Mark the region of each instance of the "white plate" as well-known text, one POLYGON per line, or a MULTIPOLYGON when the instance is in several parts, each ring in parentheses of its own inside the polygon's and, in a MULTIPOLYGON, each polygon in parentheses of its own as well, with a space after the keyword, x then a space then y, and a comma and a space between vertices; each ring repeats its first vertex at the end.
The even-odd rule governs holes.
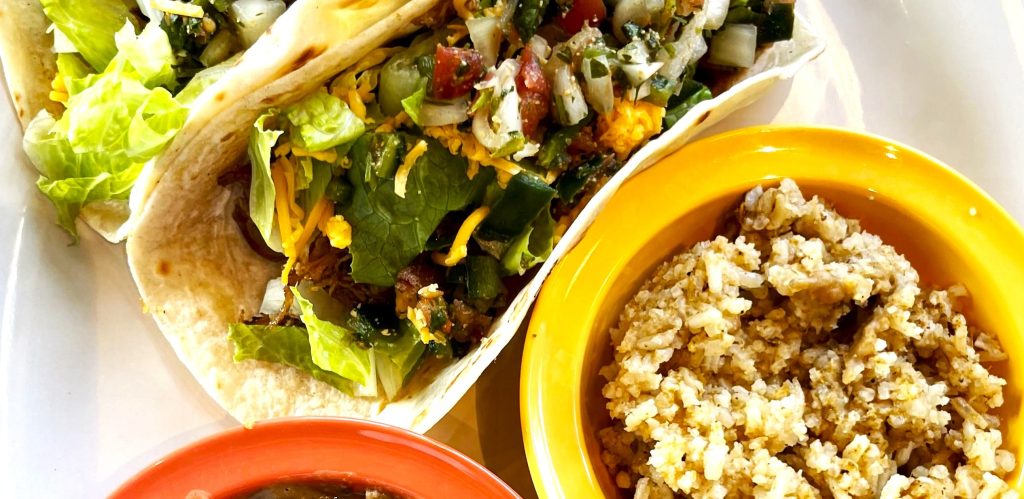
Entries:
MULTIPOLYGON (((0 497, 100 497, 149 463, 181 445, 236 424, 209 399, 178 361, 151 321, 143 314, 120 247, 110 245, 84 229, 80 246, 68 246, 69 239, 53 222, 54 212, 34 186, 36 176, 21 154, 19 129, 6 102, 0 112, 0 167, 6 176, 0 184, 0 396, 0 497)), ((1024 217, 1024 72, 1024 4, 1019 0, 984 1, 926 0, 798 0, 798 8, 829 40, 827 52, 790 82, 776 87, 762 100, 714 127, 710 133, 767 122, 834 124, 872 131, 923 149, 967 174, 1021 221, 1024 217)), ((533 495, 521 443, 518 418, 518 358, 522 342, 514 342, 449 416, 429 433, 489 466, 524 495, 533 495)))

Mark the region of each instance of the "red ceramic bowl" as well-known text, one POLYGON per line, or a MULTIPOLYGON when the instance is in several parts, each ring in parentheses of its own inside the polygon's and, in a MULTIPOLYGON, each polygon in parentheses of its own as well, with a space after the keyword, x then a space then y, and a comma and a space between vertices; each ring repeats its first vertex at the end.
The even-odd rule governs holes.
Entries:
POLYGON ((450 448, 418 434, 382 424, 359 420, 336 418, 287 418, 257 424, 251 429, 237 428, 212 436, 181 449, 158 461, 127 482, 111 495, 111 499, 160 498, 184 499, 191 491, 202 490, 216 498, 256 489, 261 486, 290 479, 351 477, 354 482, 375 484, 417 498, 449 498, 456 497, 519 498, 516 493, 485 468, 450 448))

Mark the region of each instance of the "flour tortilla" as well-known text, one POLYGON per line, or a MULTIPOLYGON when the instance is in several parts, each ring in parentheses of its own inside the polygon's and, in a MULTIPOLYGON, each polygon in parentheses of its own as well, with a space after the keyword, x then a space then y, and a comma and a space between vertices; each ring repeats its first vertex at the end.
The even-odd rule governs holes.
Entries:
MULTIPOLYGON (((225 74, 218 83, 205 90, 192 104, 186 123, 162 155, 178 157, 195 139, 206 140, 200 135, 219 117, 233 109, 248 109, 282 102, 307 89, 315 76, 328 77, 323 72, 353 56, 342 52, 352 39, 359 37, 363 44, 384 40, 374 35, 377 26, 387 18, 388 36, 398 34, 394 21, 400 19, 405 23, 423 13, 427 2, 403 0, 297 0, 273 25, 225 74)), ((50 25, 38 0, 0 0, 0 58, 16 114, 23 128, 40 112, 46 110, 57 117, 63 109, 48 98, 56 68, 52 34, 47 32, 50 25)), ((171 163, 158 157, 145 165, 128 201, 109 201, 93 203, 83 208, 80 219, 111 242, 123 241, 132 230, 142 207, 156 183, 171 163)))
MULTIPOLYGON (((778 43, 762 53, 755 66, 723 94, 698 105, 666 133, 637 152, 584 209, 535 276, 496 321, 488 336, 464 358, 428 372, 418 372, 400 400, 351 397, 289 366, 256 361, 233 362, 233 347, 227 336, 227 324, 249 318, 259 309, 267 281, 280 272, 280 266, 257 257, 245 241, 230 214, 240 194, 217 185, 218 176, 244 162, 246 142, 252 123, 264 109, 304 95, 395 34, 409 31, 409 17, 395 16, 356 37, 336 43, 312 65, 236 102, 230 111, 211 118, 201 133, 190 134, 191 141, 179 141, 160 159, 167 171, 156 185, 127 244, 129 262, 145 304, 180 357, 210 395, 232 415, 245 424, 274 417, 308 415, 345 416, 377 420, 424 433, 455 405, 517 331, 551 268, 577 241, 615 190, 631 176, 668 154, 705 128, 759 97, 776 81, 787 79, 824 49, 822 42, 799 18, 792 41, 778 43), (268 100, 263 96, 266 91, 277 97, 268 100)), ((406 4, 408 12, 421 13, 439 2, 432 0, 406 4)))

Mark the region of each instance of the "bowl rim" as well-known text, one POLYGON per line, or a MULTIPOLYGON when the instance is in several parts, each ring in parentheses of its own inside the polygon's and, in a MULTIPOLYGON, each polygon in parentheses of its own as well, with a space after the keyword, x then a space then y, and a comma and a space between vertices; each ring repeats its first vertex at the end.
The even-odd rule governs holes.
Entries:
MULTIPOLYGON (((238 455, 242 446, 251 447, 257 445, 270 450, 295 445, 288 442, 300 436, 381 443, 400 446, 404 455, 413 456, 418 460, 432 460, 452 469, 453 474, 464 476, 465 483, 473 482, 484 487, 495 497, 520 498, 518 494, 486 467, 447 445, 426 436, 398 427, 374 421, 351 418, 322 416, 299 416, 279 418, 258 422, 249 427, 239 425, 204 437, 178 448, 147 466, 120 485, 108 498, 115 499, 138 497, 139 490, 147 490, 148 483, 160 481, 161 477, 179 470, 192 471, 205 456, 238 455)), ((350 472, 342 470, 297 469, 278 478, 286 480, 291 477, 326 476, 349 476, 350 472)), ((252 479, 252 469, 246 469, 247 475, 231 482, 233 487, 240 489, 267 484, 268 480, 252 479)), ((405 490, 400 484, 396 489, 405 490)))
MULTIPOLYGON (((580 325, 574 331, 565 318, 571 315, 572 306, 565 304, 567 293, 582 286, 588 292, 615 280, 621 268, 605 270, 600 280, 590 278, 588 289, 583 268, 595 252, 605 230, 600 221, 609 215, 603 214, 551 272, 539 296, 527 331, 520 376, 520 404, 522 432, 532 479, 540 497, 572 497, 600 494, 601 489, 593 468, 602 464, 589 459, 582 425, 581 382, 579 373, 585 357, 586 340, 578 340, 571 346, 555 343, 552 338, 573 337, 573 333, 586 338, 593 332, 580 325), (552 380, 548 366, 556 358, 558 371, 569 378, 552 380), (556 329, 557 335, 544 333, 556 329)), ((651 183, 651 179, 664 176, 670 163, 718 149, 727 157, 741 153, 728 150, 737 144, 759 148, 757 152, 769 153, 794 147, 833 149, 840 143, 884 152, 885 156, 876 158, 911 164, 928 171, 932 178, 922 179, 949 188, 953 195, 970 201, 972 206, 985 213, 984 233, 999 234, 1002 249, 1024 246, 1024 234, 1019 223, 989 195, 964 175, 937 159, 915 148, 875 134, 828 126, 769 125, 744 128, 701 139, 674 152, 627 182, 603 209, 612 210, 633 184, 651 183)), ((843 187, 872 189, 861 179, 813 174, 803 166, 803 177, 843 187)), ((721 196, 727 187, 741 189, 745 177, 727 185, 714 185, 721 196)), ((762 180, 770 181, 793 175, 766 171, 762 180)), ((1008 329, 1024 332, 1024 323, 1019 317, 1008 329)), ((1019 415, 1010 418, 1009 427, 1015 433, 1021 420, 1019 415)), ((894 168, 893 177, 921 175, 894 168)), ((589 324, 593 317, 574 317, 574 323, 589 324)), ((1017 264, 1012 267, 1018 276, 1024 276, 1024 266, 1017 264)), ((1018 368, 1006 378, 1012 383, 1020 373, 1018 368)), ((1020 488, 1020 473, 1007 479, 1015 480, 1020 488)), ((914 204, 905 199, 894 198, 900 204, 914 204)), ((1022 449, 1018 449, 1018 471, 1020 467, 1022 449)), ((675 211, 676 218, 690 210, 675 211)), ((923 221, 934 215, 924 213, 923 221)), ((1008 286, 1000 283, 1000 291, 1008 286)))

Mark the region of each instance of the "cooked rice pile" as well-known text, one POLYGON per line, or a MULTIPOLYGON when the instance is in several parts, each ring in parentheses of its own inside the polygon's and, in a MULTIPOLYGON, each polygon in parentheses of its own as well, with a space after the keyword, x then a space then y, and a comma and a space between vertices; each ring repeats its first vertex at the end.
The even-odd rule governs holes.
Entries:
POLYGON ((857 221, 843 218, 817 198, 805 200, 795 183, 785 179, 778 188, 751 190, 738 211, 739 235, 733 241, 721 236, 701 243, 661 266, 626 307, 611 335, 616 359, 601 372, 609 381, 603 390, 615 426, 600 431, 604 459, 620 488, 634 488, 636 498, 684 496, 699 497, 1017 497, 1002 478, 1015 467, 1015 456, 1003 448, 999 420, 992 410, 1002 405, 1005 380, 990 373, 983 364, 1007 359, 994 336, 969 328, 963 316, 953 310, 953 301, 966 293, 961 286, 938 291, 919 288, 919 276, 906 259, 876 236, 862 231, 857 221))

